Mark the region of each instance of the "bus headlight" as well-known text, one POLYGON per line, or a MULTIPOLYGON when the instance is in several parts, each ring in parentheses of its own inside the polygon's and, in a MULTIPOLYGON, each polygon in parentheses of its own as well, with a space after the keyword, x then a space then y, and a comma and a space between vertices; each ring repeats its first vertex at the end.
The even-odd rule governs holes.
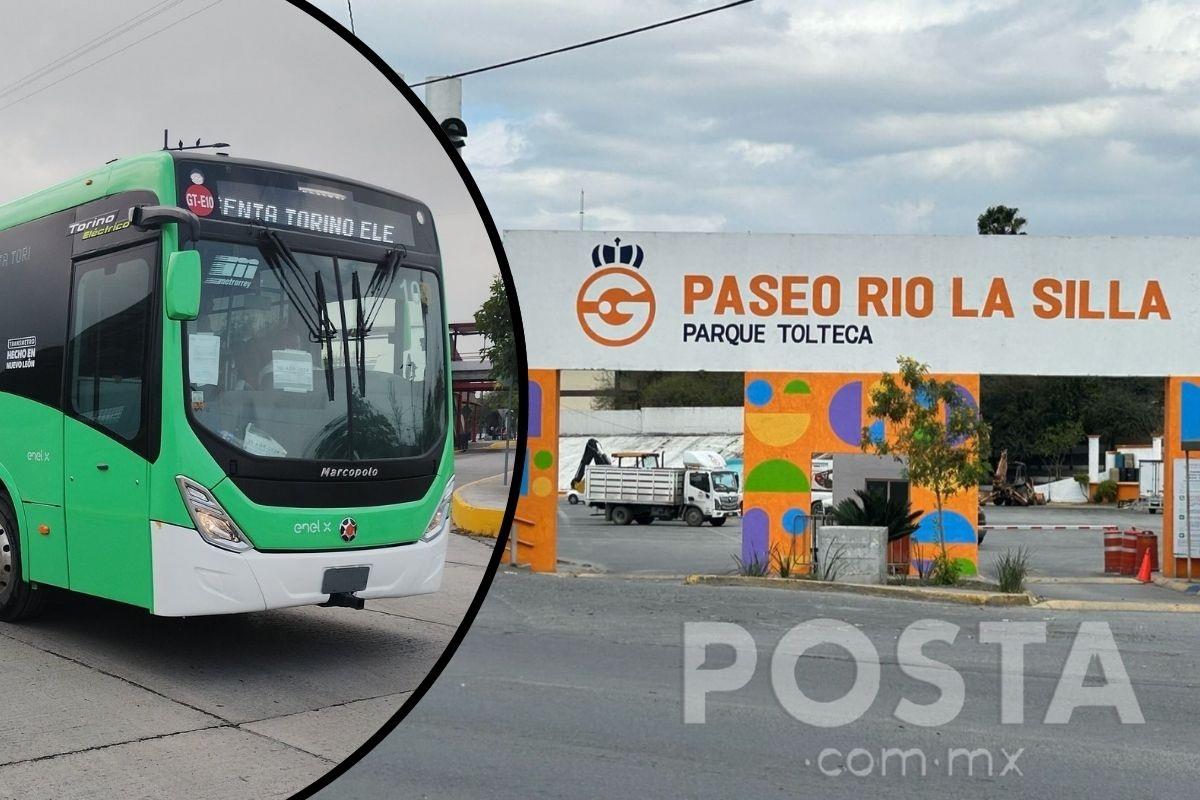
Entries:
POLYGON ((187 510, 201 537, 211 545, 234 552, 242 552, 252 548, 251 544, 232 519, 208 490, 199 484, 183 476, 177 476, 177 482, 187 510))
POLYGON ((450 515, 450 505, 456 482, 451 478, 437 507, 420 541, 427 543, 436 540, 450 515))

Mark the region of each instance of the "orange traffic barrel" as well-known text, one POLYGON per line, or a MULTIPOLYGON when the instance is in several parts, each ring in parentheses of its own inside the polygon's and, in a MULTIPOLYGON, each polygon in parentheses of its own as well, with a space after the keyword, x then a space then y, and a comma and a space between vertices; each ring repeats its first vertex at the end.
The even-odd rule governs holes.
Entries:
POLYGON ((1103 537, 1104 547, 1104 571, 1108 574, 1122 574, 1122 559, 1125 547, 1125 534, 1116 527, 1105 528, 1103 537))
POLYGON ((1131 528, 1122 532, 1122 546, 1120 562, 1120 574, 1132 576, 1136 574, 1139 563, 1137 561, 1139 530, 1131 528))

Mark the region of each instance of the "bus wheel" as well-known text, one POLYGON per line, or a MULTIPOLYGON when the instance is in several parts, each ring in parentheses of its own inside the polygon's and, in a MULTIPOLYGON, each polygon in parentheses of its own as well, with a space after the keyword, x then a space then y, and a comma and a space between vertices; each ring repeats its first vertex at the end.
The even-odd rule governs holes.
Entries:
POLYGON ((724 525, 726 521, 726 517, 714 517, 709 520, 712 526, 716 527, 720 527, 724 525))
POLYGON ((688 526, 697 527, 703 524, 705 518, 703 512, 698 508, 693 506, 688 508, 683 515, 683 520, 688 526))
POLYGON ((0 621, 15 622, 32 618, 41 612, 47 595, 46 590, 27 583, 21 576, 21 566, 19 536, 14 514, 6 497, 0 494, 0 621))
POLYGON ((611 511, 611 521, 617 525, 629 525, 632 520, 632 515, 629 509, 624 506, 614 506, 611 511))

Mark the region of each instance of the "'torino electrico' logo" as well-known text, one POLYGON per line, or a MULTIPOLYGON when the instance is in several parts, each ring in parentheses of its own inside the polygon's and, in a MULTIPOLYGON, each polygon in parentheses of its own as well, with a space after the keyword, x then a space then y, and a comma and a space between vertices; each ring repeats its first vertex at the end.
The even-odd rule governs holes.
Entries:
POLYGON ((596 270, 583 282, 577 297, 577 315, 583 331, 594 341, 602 345, 614 347, 631 344, 644 336, 653 323, 656 307, 655 297, 651 286, 638 271, 642 263, 644 252, 638 245, 623 245, 618 237, 614 245, 599 245, 592 250, 592 262, 596 270))
POLYGON ((348 543, 354 540, 357 534, 358 528, 356 521, 352 518, 347 518, 342 521, 340 528, 340 534, 343 541, 348 543))

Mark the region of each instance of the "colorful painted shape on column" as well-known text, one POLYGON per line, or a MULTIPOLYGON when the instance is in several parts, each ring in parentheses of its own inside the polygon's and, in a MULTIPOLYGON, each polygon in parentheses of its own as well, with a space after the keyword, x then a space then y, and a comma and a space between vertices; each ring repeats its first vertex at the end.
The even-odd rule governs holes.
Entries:
POLYGON ((518 539, 518 563, 527 564, 535 571, 554 571, 557 559, 556 545, 558 500, 558 453, 559 379, 558 372, 553 370, 529 370, 528 441, 513 535, 518 539))
MULTIPOLYGON (((888 434, 884 421, 866 417, 870 389, 878 380, 878 374, 776 373, 746 373, 744 421, 744 473, 745 513, 742 548, 742 561, 769 561, 774 570, 778 557, 794 554, 806 560, 810 551, 811 464, 814 455, 830 453, 862 453, 860 442, 865 427, 870 437, 879 441, 888 434)), ((947 554, 958 561, 966 574, 975 574, 978 559, 974 523, 978 507, 978 491, 969 489, 946 502, 943 515, 947 554)), ((932 494, 915 488, 911 490, 913 508, 926 511, 913 541, 916 558, 932 558, 934 546, 940 550, 934 522, 932 494)), ((977 409, 978 376, 952 376, 965 400, 977 409)))

